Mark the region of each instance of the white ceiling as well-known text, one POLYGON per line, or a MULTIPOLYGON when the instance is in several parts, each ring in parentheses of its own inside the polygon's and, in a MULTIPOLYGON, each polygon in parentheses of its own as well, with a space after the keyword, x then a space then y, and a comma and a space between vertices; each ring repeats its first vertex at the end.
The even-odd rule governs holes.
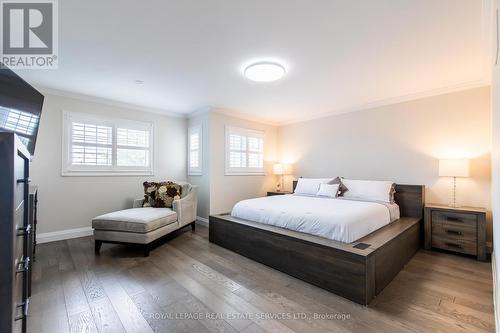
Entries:
POLYGON ((189 113, 206 106, 229 109, 271 122, 284 122, 313 117, 320 114, 345 112, 384 100, 478 84, 484 77, 484 59, 482 37, 482 0, 269 0, 125 0, 59 0, 59 70, 18 71, 25 79, 38 86, 98 97, 171 112, 189 113), (278 60, 289 69, 285 79, 272 83, 257 83, 246 80, 242 74, 242 67, 254 60, 278 60), (144 81, 143 85, 134 84, 135 79, 144 81))

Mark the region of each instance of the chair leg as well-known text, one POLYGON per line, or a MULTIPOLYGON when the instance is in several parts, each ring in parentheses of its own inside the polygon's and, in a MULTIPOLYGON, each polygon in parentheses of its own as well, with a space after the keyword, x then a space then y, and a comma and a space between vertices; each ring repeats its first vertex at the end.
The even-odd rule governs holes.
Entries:
POLYGON ((149 244, 145 244, 143 248, 143 252, 145 257, 148 257, 150 253, 150 246, 149 244))
POLYGON ((96 240, 95 241, 95 254, 98 255, 100 254, 100 250, 102 245, 102 241, 96 240))
POLYGON ((192 222, 191 225, 192 232, 195 232, 195 222, 192 222))

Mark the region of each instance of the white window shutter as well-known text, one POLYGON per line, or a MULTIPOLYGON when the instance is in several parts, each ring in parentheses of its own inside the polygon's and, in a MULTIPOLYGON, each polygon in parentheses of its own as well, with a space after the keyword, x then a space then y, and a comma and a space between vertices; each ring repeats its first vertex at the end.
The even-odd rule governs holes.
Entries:
POLYGON ((62 172, 63 176, 108 175, 154 175, 153 123, 149 123, 104 117, 97 115, 64 111, 63 116, 63 162, 62 172))
POLYGON ((197 125, 189 128, 188 133, 188 175, 201 175, 203 170, 202 169, 202 134, 202 125, 197 125))
POLYGON ((247 129, 232 127, 226 127, 226 175, 259 175, 264 174, 264 132, 247 129))

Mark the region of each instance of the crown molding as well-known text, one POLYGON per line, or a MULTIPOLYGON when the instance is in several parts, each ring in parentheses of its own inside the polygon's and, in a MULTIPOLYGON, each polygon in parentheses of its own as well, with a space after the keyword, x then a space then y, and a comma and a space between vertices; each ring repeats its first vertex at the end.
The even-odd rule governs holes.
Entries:
POLYGON ((186 114, 164 110, 145 107, 137 105, 81 94, 38 86, 36 88, 43 93, 69 98, 103 104, 116 107, 120 107, 138 111, 159 114, 167 116, 190 119, 205 114, 216 113, 240 119, 277 127, 285 126, 293 124, 347 113, 361 111, 404 102, 425 98, 487 86, 491 84, 487 79, 480 79, 440 88, 388 98, 337 110, 300 117, 287 121, 273 121, 250 114, 218 107, 207 106, 186 114))
POLYGON ((239 119, 258 123, 271 126, 278 126, 279 122, 274 121, 270 121, 254 115, 224 108, 208 106, 192 112, 187 115, 187 118, 192 118, 206 114, 214 113, 228 116, 239 119))
POLYGON ((206 107, 202 107, 194 111, 187 114, 186 113, 186 118, 190 119, 196 117, 210 113, 212 109, 210 106, 204 106, 206 107))
POLYGON ((293 119, 289 121, 278 123, 277 126, 284 126, 302 122, 348 113, 372 109, 395 104, 426 98, 462 91, 477 88, 489 86, 492 84, 486 80, 479 80, 466 82, 455 85, 409 94, 378 100, 364 104, 362 104, 348 108, 335 110, 323 113, 319 113, 293 119))
POLYGON ((215 113, 232 117, 244 120, 258 123, 266 125, 273 126, 277 127, 282 123, 278 121, 273 121, 247 113, 227 109, 223 108, 214 108, 210 110, 215 113))
POLYGON ((84 101, 102 104, 104 105, 116 107, 123 108, 162 115, 167 116, 179 118, 186 118, 186 114, 171 111, 160 109, 147 107, 115 100, 109 99, 93 96, 61 90, 46 87, 42 86, 35 86, 37 90, 45 94, 47 94, 84 101))
POLYGON ((287 121, 272 121, 267 119, 263 119, 250 114, 237 111, 214 107, 205 107, 188 114, 187 118, 195 117, 204 114, 216 113, 225 115, 240 119, 259 123, 271 126, 279 127, 307 121, 329 117, 342 114, 366 110, 396 104, 431 97, 483 87, 490 86, 491 82, 486 78, 477 80, 465 82, 454 85, 413 93, 403 95, 379 100, 342 109, 335 110, 327 112, 314 114, 308 116, 300 117, 287 121))

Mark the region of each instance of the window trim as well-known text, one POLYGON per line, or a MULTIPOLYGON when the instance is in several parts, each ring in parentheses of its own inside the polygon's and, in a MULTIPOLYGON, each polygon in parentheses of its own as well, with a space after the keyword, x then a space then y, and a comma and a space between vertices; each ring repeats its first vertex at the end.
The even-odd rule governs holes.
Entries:
POLYGON ((188 175, 196 176, 203 175, 203 128, 202 124, 194 125, 188 128, 188 132, 187 159, 187 163, 188 175), (197 132, 198 133, 199 139, 198 153, 198 158, 199 166, 196 168, 190 168, 191 162, 191 135, 197 132))
MULTIPOLYGON (((265 159, 265 132, 263 131, 257 130, 225 125, 225 176, 266 176, 265 159), (239 132, 247 136, 262 138, 263 142, 263 167, 258 169, 254 168, 232 168, 229 166, 230 148, 229 139, 231 131, 239 132)), ((248 141, 246 153, 248 154, 248 141)))
POLYGON ((156 166, 155 155, 156 145, 154 123, 150 122, 132 120, 128 119, 103 116, 94 113, 78 112, 62 110, 62 156, 61 160, 62 164, 61 173, 62 176, 154 176, 156 172, 156 166), (72 165, 69 159, 71 155, 71 122, 79 119, 83 122, 91 120, 100 125, 109 126, 113 127, 112 144, 112 166, 76 166, 72 165), (132 125, 130 128, 135 129, 143 128, 148 130, 150 134, 149 141, 150 142, 149 151, 150 167, 145 168, 141 167, 118 167, 116 164, 116 153, 118 145, 116 141, 117 127, 122 126, 127 126, 127 124, 132 125))

